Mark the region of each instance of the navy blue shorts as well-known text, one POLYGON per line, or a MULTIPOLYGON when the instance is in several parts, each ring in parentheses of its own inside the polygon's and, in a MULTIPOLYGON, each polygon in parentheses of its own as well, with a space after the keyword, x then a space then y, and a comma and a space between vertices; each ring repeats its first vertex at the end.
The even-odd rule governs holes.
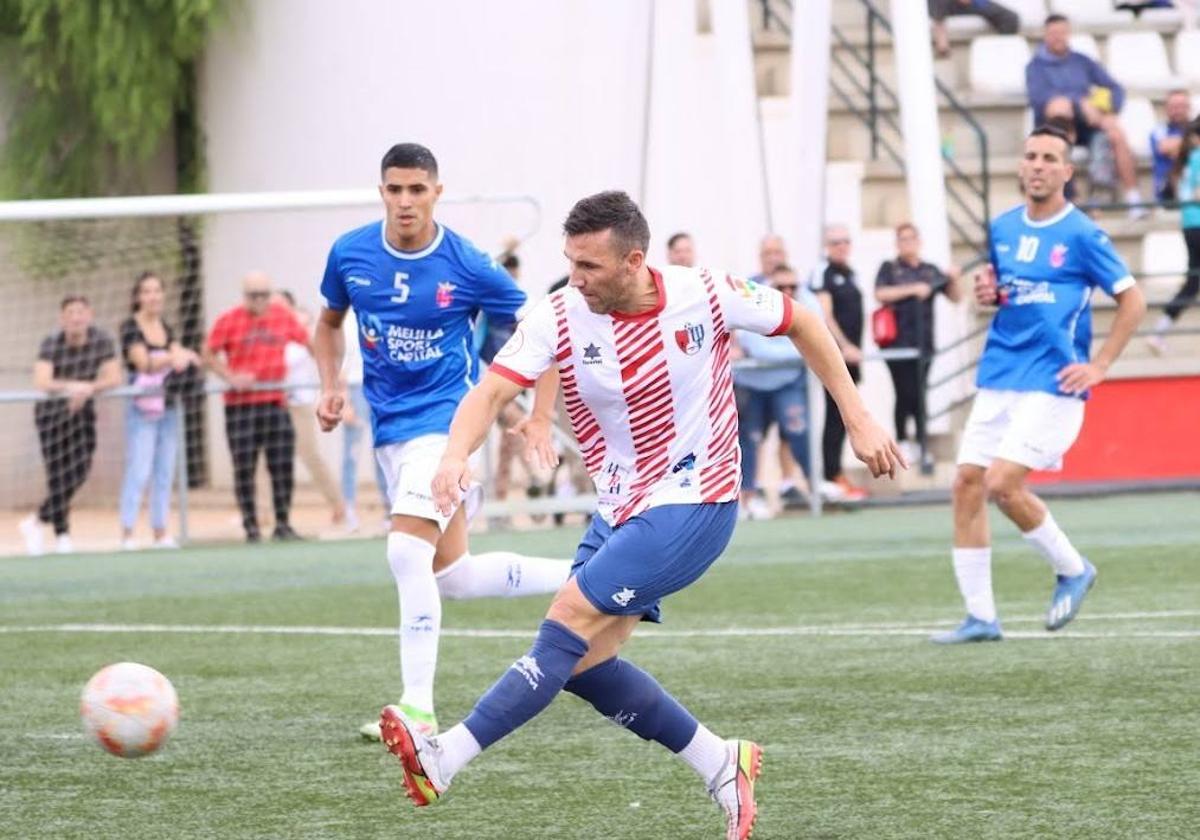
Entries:
POLYGON ((677 504, 654 507, 614 528, 596 514, 577 549, 571 572, 584 595, 601 612, 613 615, 643 615, 643 620, 661 622, 660 599, 688 586, 703 574, 727 546, 736 525, 738 502, 677 504))

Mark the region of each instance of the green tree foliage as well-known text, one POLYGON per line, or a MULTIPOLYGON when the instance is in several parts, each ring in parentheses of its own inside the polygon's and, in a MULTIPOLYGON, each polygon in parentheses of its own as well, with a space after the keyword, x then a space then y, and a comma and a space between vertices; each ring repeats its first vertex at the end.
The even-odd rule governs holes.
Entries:
POLYGON ((7 198, 82 196, 137 190, 138 168, 174 134, 181 191, 199 187, 199 137, 194 112, 194 64, 229 0, 0 0, 0 32, 6 51, 15 46, 16 102, 7 126, 7 138, 0 153, 0 194, 7 198))

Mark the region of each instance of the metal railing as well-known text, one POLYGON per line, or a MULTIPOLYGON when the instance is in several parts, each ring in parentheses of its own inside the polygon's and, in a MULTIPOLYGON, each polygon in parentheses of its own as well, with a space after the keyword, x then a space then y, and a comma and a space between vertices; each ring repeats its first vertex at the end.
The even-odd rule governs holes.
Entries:
MULTIPOLYGON (((859 46, 841 26, 832 26, 833 49, 830 59, 830 94, 867 128, 870 139, 870 159, 886 158, 904 174, 906 170, 903 151, 902 131, 896 116, 899 110, 899 100, 894 88, 883 79, 878 67, 879 48, 883 38, 892 36, 890 19, 870 0, 857 0, 864 13, 865 44, 859 46)), ((949 226, 960 240, 968 244, 979 258, 986 256, 991 214, 990 199, 989 148, 986 133, 976 118, 948 87, 935 78, 935 87, 942 106, 955 116, 973 138, 979 171, 972 175, 959 162, 952 143, 944 143, 942 150, 947 200, 956 210, 948 215, 949 226)), ((790 35, 790 15, 792 0, 761 0, 762 27, 790 35)))

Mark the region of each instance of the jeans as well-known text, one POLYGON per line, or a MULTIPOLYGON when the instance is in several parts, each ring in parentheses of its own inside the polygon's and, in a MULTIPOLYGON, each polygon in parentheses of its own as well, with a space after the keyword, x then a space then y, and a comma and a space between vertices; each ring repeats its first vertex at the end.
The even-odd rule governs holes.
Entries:
MULTIPOLYGON (((357 492, 357 460, 360 442, 364 435, 369 435, 371 429, 370 408, 364 394, 362 384, 348 386, 349 400, 357 421, 354 425, 343 423, 344 435, 344 443, 341 473, 341 482, 342 496, 347 507, 351 509, 355 507, 357 492)), ((387 491, 387 480, 376 458, 372 458, 376 483, 378 487, 385 511, 391 509, 387 491)))
POLYGON ((742 452, 742 489, 748 491, 757 489, 756 479, 759 448, 772 423, 778 424, 781 442, 787 445, 807 478, 810 474, 808 443, 809 421, 805 386, 806 378, 801 376, 791 383, 773 391, 762 391, 741 387, 735 388, 739 419, 739 442, 742 452))
POLYGON ((170 406, 158 417, 149 417, 130 400, 126 411, 126 460, 119 505, 121 527, 126 530, 133 530, 148 482, 150 486, 150 525, 157 533, 167 529, 171 494, 178 450, 179 410, 170 406))

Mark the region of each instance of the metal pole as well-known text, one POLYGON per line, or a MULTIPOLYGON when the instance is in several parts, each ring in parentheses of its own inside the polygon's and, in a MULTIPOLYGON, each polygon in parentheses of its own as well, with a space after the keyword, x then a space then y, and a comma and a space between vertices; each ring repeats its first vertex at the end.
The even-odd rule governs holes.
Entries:
POLYGON ((176 474, 178 488, 179 543, 184 546, 188 540, 188 466, 186 449, 187 441, 186 427, 187 415, 181 396, 177 395, 172 398, 173 409, 178 413, 177 435, 176 474))

